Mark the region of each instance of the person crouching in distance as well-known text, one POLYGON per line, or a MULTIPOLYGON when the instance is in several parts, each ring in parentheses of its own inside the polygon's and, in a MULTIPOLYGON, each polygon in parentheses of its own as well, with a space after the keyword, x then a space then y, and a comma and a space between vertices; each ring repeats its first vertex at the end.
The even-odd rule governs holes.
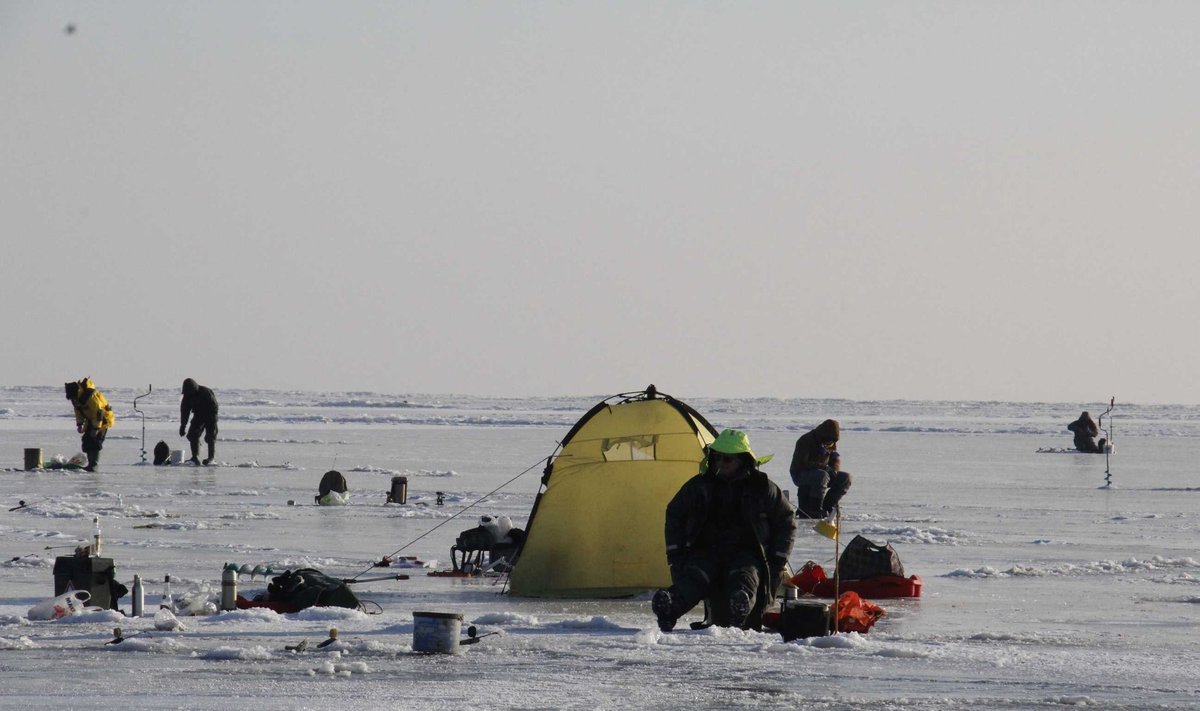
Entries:
POLYGON ((833 514, 852 483, 851 474, 840 469, 840 456, 837 450, 837 444, 840 438, 840 424, 836 420, 828 419, 797 439, 789 471, 792 479, 797 488, 797 515, 804 518, 819 519, 827 518, 833 514))

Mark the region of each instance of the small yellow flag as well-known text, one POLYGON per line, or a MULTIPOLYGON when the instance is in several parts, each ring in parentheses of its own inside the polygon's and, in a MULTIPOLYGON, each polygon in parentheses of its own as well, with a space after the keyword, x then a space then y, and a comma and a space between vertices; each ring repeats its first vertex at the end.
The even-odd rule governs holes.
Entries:
POLYGON ((837 525, 827 520, 821 519, 815 525, 813 530, 822 535, 832 540, 837 540, 838 534, 838 529, 837 525))

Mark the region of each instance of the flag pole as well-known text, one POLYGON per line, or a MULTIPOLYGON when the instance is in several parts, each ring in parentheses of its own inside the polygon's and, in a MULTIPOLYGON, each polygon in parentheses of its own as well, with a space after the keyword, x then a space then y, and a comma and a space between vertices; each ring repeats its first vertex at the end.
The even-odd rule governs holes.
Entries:
POLYGON ((834 540, 835 546, 834 569, 834 607, 833 632, 838 634, 838 617, 840 597, 840 505, 835 506, 835 523, 834 540))

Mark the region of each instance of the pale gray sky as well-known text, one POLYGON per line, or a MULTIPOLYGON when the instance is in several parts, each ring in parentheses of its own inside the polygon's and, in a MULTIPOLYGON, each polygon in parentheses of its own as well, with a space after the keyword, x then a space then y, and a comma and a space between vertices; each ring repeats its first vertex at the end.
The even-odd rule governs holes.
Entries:
POLYGON ((1200 4, 1192 2, 197 2, 58 2, 0 0, 0 334, 0 384, 56 384, 89 374, 103 385, 172 387, 188 375, 209 386, 497 395, 607 394, 654 384, 676 395, 1070 401, 1200 402, 1197 362, 1200 246, 1200 4))

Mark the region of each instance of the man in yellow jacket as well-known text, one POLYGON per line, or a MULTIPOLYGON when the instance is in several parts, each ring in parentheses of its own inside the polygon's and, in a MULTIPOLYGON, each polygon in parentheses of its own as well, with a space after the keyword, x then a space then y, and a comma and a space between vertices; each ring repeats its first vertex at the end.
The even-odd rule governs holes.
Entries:
POLYGON ((89 459, 85 471, 94 472, 99 461, 99 456, 107 431, 115 422, 115 415, 103 394, 98 391, 90 378, 86 377, 78 381, 65 383, 66 398, 73 403, 78 432, 82 435, 82 448, 89 459))

